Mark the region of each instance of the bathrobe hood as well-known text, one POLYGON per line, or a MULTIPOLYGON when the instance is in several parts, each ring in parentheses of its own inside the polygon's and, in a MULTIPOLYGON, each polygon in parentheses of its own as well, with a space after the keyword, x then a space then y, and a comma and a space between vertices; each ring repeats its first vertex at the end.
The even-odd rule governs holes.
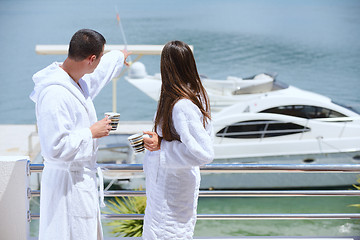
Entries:
POLYGON ((30 99, 36 103, 38 103, 40 99, 39 98, 43 90, 49 86, 58 85, 62 86, 71 92, 75 96, 84 104, 85 99, 83 95, 79 90, 75 82, 60 66, 63 63, 55 62, 33 75, 33 80, 35 84, 33 92, 30 95, 30 99))

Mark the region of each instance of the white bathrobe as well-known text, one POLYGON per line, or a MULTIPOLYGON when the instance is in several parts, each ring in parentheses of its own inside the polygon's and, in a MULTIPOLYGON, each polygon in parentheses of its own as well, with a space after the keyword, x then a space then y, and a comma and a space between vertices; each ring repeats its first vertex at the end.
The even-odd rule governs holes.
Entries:
POLYGON ((61 63, 55 62, 33 76, 35 87, 30 97, 36 104, 36 114, 42 154, 45 166, 43 171, 41 184, 39 240, 92 240, 103 239, 102 234, 96 176, 96 155, 98 147, 97 140, 92 138, 92 134, 89 127, 97 121, 95 109, 92 101, 104 86, 120 73, 124 59, 123 53, 119 51, 113 51, 103 56, 98 66, 93 73, 85 75, 79 80, 80 88, 60 66, 61 63))
MULTIPOLYGON (((197 201, 198 197, 200 182, 200 175, 199 166, 212 162, 214 155, 212 139, 212 126, 210 120, 204 129, 203 124, 202 115, 198 107, 189 100, 183 99, 177 102, 174 106, 172 116, 175 128, 180 137, 181 141, 168 141, 162 140, 160 151, 147 152, 144 161, 144 169, 146 176, 146 189, 147 203, 143 231, 143 240, 167 240, 192 239, 196 220, 197 201)), ((161 131, 158 132, 161 137, 161 131)))

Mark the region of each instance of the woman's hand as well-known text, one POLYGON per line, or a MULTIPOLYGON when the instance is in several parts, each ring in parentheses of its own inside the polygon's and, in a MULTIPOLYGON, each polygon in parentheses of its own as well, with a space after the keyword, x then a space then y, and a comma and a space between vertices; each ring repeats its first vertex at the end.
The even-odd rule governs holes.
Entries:
POLYGON ((144 141, 144 145, 147 150, 152 151, 156 151, 160 150, 161 140, 161 139, 157 134, 156 132, 146 131, 145 131, 142 133, 150 135, 150 137, 143 137, 144 141))

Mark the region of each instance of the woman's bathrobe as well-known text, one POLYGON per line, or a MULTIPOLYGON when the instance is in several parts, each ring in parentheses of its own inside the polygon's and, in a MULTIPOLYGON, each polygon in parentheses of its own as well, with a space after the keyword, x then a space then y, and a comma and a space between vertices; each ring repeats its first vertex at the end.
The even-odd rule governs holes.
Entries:
MULTIPOLYGON (((212 162, 214 156, 212 138, 212 126, 209 120, 204 129, 202 115, 198 107, 189 100, 183 99, 177 102, 173 109, 172 116, 175 129, 179 136, 181 141, 168 141, 162 140, 160 151, 147 152, 144 161, 144 169, 146 176, 146 189, 147 203, 143 231, 143 240, 163 240, 192 239, 193 234, 196 221, 197 208, 197 204, 200 182, 200 175, 199 166, 212 162)), ((161 137, 161 131, 157 131, 161 137)))
POLYGON ((119 51, 113 51, 102 56, 99 64, 93 73, 85 75, 79 80, 80 88, 70 76, 60 67, 60 63, 55 62, 33 76, 35 87, 30 97, 36 104, 36 114, 42 154, 45 166, 42 175, 40 205, 40 219, 39 240, 93 240, 102 239, 102 234, 96 176, 96 155, 98 147, 97 139, 93 139, 90 126, 97 121, 96 113, 92 100, 108 82, 119 74, 124 61, 124 54, 119 51))

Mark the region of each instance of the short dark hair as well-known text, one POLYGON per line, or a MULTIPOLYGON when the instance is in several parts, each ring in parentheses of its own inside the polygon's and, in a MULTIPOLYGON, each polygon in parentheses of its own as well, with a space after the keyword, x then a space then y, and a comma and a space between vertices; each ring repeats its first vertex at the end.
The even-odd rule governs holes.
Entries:
POLYGON ((78 31, 72 36, 69 46, 68 57, 76 61, 80 61, 85 59, 86 58, 91 55, 96 55, 94 56, 99 57, 103 50, 103 46, 105 45, 106 41, 104 37, 99 33, 93 30, 89 29, 82 29, 78 31))

